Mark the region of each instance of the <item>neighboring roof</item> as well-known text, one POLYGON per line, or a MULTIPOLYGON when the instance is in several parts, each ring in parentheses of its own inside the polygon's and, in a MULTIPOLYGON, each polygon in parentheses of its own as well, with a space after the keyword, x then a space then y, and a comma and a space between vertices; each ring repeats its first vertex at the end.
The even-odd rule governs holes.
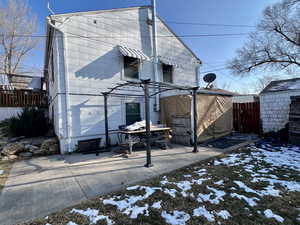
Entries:
POLYGON ((300 90, 300 78, 294 78, 292 79, 282 80, 272 81, 262 90, 260 94, 262 94, 272 92, 276 92, 292 90, 300 90))
POLYGON ((236 93, 236 96, 239 97, 249 96, 258 97, 258 94, 242 94, 236 93))
POLYGON ((201 88, 196 92, 199 94, 209 94, 216 95, 231 96, 236 96, 237 94, 233 92, 228 91, 223 89, 213 88, 201 88))

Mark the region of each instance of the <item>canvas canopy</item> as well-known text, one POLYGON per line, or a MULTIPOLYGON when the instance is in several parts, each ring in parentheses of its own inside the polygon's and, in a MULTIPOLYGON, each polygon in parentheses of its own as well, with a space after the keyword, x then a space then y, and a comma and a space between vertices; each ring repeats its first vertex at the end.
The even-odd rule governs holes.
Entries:
MULTIPOLYGON (((197 132, 198 142, 202 142, 213 138, 217 138, 231 133, 233 126, 232 96, 227 96, 215 94, 197 94, 197 115, 198 113, 197 123, 198 127, 197 132)), ((172 96, 161 98, 161 117, 162 123, 164 123, 171 127, 175 126, 172 123, 174 117, 186 117, 191 121, 192 115, 192 95, 178 95, 176 96, 172 96)), ((192 123, 185 123, 191 128, 193 126, 192 123)))

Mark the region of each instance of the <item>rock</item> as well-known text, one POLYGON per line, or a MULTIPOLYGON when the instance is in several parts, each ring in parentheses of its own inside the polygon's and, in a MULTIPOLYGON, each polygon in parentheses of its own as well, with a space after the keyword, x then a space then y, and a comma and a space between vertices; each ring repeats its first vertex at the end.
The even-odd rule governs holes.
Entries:
POLYGON ((28 144, 29 145, 25 145, 25 150, 28 152, 32 153, 39 150, 39 146, 38 148, 37 146, 28 144))
POLYGON ((38 149, 32 152, 33 156, 43 156, 47 155, 47 152, 44 151, 40 149, 38 149))
POLYGON ((59 145, 58 144, 54 144, 54 145, 49 146, 49 151, 48 149, 49 154, 59 154, 59 145))
POLYGON ((9 160, 8 156, 3 156, 2 158, 1 156, 1 161, 9 161, 9 160))
POLYGON ((20 143, 16 142, 18 143, 10 143, 4 146, 2 152, 1 152, 2 154, 7 156, 14 155, 18 154, 25 151, 25 147, 24 144, 20 143))
POLYGON ((7 156, 2 157, 1 161, 2 160, 3 161, 7 161, 14 160, 18 159, 18 156, 16 155, 11 155, 7 156))
POLYGON ((21 140, 25 138, 25 136, 21 136, 19 137, 14 137, 9 139, 9 142, 13 143, 11 142, 16 142, 21 140))
POLYGON ((58 140, 55 138, 51 138, 46 140, 42 143, 42 144, 40 148, 40 151, 45 153, 46 155, 51 154, 55 154, 59 153, 59 147, 58 140))
POLYGON ((23 152, 19 154, 19 157, 26 158, 31 158, 33 155, 33 153, 29 152, 23 152))

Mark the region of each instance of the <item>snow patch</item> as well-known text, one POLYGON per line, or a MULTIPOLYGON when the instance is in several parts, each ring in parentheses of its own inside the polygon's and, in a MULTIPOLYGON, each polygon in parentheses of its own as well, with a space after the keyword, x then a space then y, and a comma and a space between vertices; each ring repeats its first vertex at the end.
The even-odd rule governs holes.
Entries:
POLYGON ((161 207, 161 202, 163 201, 159 201, 154 203, 153 204, 151 207, 156 209, 160 209, 161 207))
POLYGON ((106 220, 107 224, 110 225, 115 223, 107 216, 101 215, 99 215, 99 210, 91 209, 89 208, 85 210, 73 209, 69 212, 71 213, 75 213, 83 215, 88 217, 90 221, 91 224, 95 224, 100 220, 106 220))
POLYGON ((259 199, 254 197, 252 198, 246 197, 246 196, 235 193, 231 193, 230 196, 234 198, 238 198, 238 199, 246 201, 248 205, 252 207, 257 205, 258 204, 254 201, 258 201, 259 199))
POLYGON ((133 219, 135 219, 139 216, 137 215, 143 214, 147 216, 149 216, 149 212, 148 210, 149 206, 148 204, 144 204, 146 205, 142 207, 138 206, 135 206, 137 205, 130 207, 128 207, 123 213, 127 215, 130 215, 130 218, 133 219))
MULTIPOLYGON (((67 225, 78 225, 74 222, 71 221, 66 224, 67 225)), ((50 224, 45 224, 48 225, 50 224)))
POLYGON ((285 219, 280 216, 273 213, 272 210, 268 209, 264 211, 264 215, 268 218, 273 218, 277 221, 282 223, 284 220, 285 219))
POLYGON ((224 180, 220 180, 216 182, 214 182, 214 184, 218 185, 222 186, 220 185, 224 185, 224 180))
POLYGON ((188 178, 192 177, 192 175, 188 174, 184 175, 183 176, 183 177, 188 178))
POLYGON ((252 193, 256 194, 262 197, 263 196, 269 196, 267 195, 278 197, 280 196, 280 191, 273 188, 275 187, 272 185, 265 187, 264 190, 258 191, 260 190, 255 190, 250 188, 242 182, 240 181, 235 181, 233 182, 239 186, 239 188, 240 188, 244 190, 245 192, 252 193))
POLYGON ((197 201, 200 202, 210 202, 212 204, 218 204, 221 202, 219 201, 224 201, 223 196, 224 196, 227 194, 223 191, 221 191, 211 187, 207 186, 207 189, 212 190, 210 191, 214 191, 212 192, 214 193, 204 194, 199 193, 198 196, 197 201), (211 198, 211 196, 212 196, 215 195, 215 198, 211 198))
POLYGON ((139 188, 141 186, 137 185, 135 186, 127 187, 126 190, 135 190, 139 188))
POLYGON ((229 219, 230 216, 231 218, 231 214, 226 210, 222 210, 216 213, 216 215, 217 215, 225 220, 229 219))
POLYGON ((173 225, 185 225, 187 221, 191 218, 190 215, 182 211, 173 210, 173 214, 170 214, 165 211, 164 210, 161 214, 161 216, 165 219, 166 223, 173 225))
POLYGON ((202 216, 206 218, 209 222, 211 222, 215 221, 214 215, 207 210, 206 209, 204 205, 203 207, 199 207, 193 210, 193 216, 199 217, 202 216))
POLYGON ((169 189, 165 188, 164 187, 163 192, 169 195, 174 198, 176 197, 176 194, 177 190, 173 189, 169 189))

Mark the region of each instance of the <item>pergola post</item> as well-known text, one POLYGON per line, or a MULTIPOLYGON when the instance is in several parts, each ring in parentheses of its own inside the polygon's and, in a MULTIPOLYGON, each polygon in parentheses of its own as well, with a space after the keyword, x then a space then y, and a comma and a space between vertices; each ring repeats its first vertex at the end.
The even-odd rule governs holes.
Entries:
POLYGON ((106 148, 107 150, 110 146, 109 139, 108 122, 108 114, 107 103, 108 93, 104 92, 102 93, 104 97, 104 108, 105 124, 105 138, 106 148))
POLYGON ((147 160, 145 166, 146 167, 152 167, 153 165, 151 161, 151 149, 150 140, 151 136, 150 127, 150 104, 149 87, 150 79, 146 80, 142 80, 142 82, 144 90, 145 109, 145 113, 146 129, 146 144, 147 160))
POLYGON ((198 87, 194 87, 192 93, 193 91, 193 153, 197 153, 198 152, 197 141, 197 93, 198 87))

